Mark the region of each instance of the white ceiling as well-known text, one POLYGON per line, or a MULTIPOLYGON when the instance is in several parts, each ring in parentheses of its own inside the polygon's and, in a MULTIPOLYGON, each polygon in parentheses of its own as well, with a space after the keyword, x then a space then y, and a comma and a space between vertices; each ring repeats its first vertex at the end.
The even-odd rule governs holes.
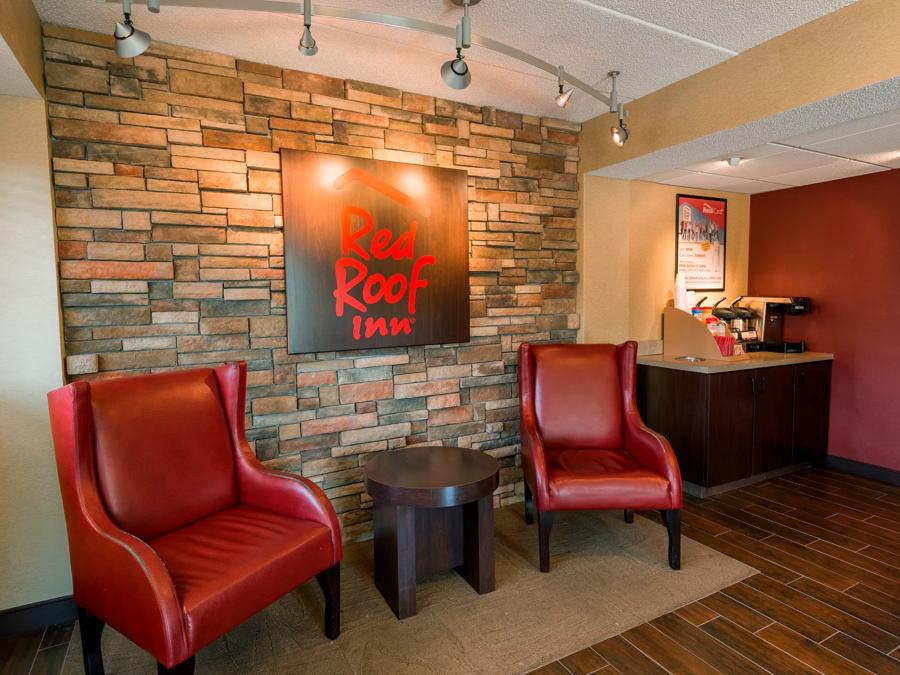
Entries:
POLYGON ((685 187, 749 193, 756 193, 850 177, 900 167, 900 107, 894 110, 854 120, 781 140, 755 146, 723 156, 675 169, 643 176, 644 180, 685 187), (732 168, 727 161, 729 155, 743 158, 738 166, 732 168))
MULTIPOLYGON (((574 76, 596 86, 602 83, 608 70, 621 70, 620 89, 626 100, 639 97, 713 65, 755 45, 851 3, 852 0, 626 0, 485 0, 471 9, 474 32, 531 53, 549 63, 561 64, 574 76)), ((329 75, 372 82, 465 102, 538 115, 562 116, 580 122, 605 112, 603 104, 579 93, 565 112, 552 104, 557 85, 553 76, 482 48, 473 47, 466 56, 473 73, 473 84, 465 91, 448 90, 439 77, 440 64, 453 55, 453 44, 445 38, 358 22, 322 18, 314 20, 314 34, 321 50, 315 58, 302 58, 295 47, 303 25, 301 15, 170 7, 164 1, 160 15, 149 14, 144 7, 135 7, 135 24, 158 40, 227 53, 241 58, 329 75)), ((119 7, 94 0, 33 0, 43 21, 107 33, 119 16, 119 7)), ((325 0, 324 4, 404 16, 454 26, 461 11, 448 0, 325 0)), ((293 13, 301 6, 300 0, 284 0, 293 13)))

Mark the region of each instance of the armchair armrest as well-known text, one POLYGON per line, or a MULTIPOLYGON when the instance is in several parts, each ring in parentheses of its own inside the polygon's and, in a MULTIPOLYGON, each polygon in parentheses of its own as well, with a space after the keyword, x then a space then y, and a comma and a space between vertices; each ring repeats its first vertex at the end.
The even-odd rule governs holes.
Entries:
POLYGON ((77 382, 51 392, 48 399, 69 543, 75 602, 117 629, 164 663, 178 663, 189 657, 181 602, 164 563, 147 543, 117 527, 108 517, 92 476, 91 454, 93 445, 88 384, 77 382))
POLYGON ((301 519, 320 523, 330 529, 333 548, 332 566, 342 559, 342 545, 340 524, 336 512, 321 488, 307 478, 287 473, 267 469, 253 454, 246 441, 241 441, 238 463, 238 486, 240 503, 249 505, 301 519))
POLYGON ((533 487, 535 497, 538 501, 538 506, 546 508, 548 498, 546 458, 543 443, 537 430, 533 411, 523 411, 521 417, 521 439, 523 463, 523 468, 533 487))
POLYGON ((255 456, 248 444, 244 428, 244 415, 246 380, 246 363, 233 363, 218 367, 215 372, 222 397, 232 442, 234 446, 238 489, 238 500, 242 503, 300 519, 317 522, 330 528, 333 549, 332 565, 342 560, 342 545, 340 524, 336 512, 321 488, 307 478, 266 468, 255 456))
POLYGON ((519 348, 519 386, 520 408, 520 433, 523 469, 532 489, 539 509, 548 507, 549 495, 547 484, 548 476, 544 446, 537 427, 534 405, 533 356, 529 343, 522 343, 519 348))
POLYGON ((680 508, 682 504, 682 483, 679 467, 673 449, 665 438, 645 425, 636 410, 625 414, 625 450, 642 464, 654 470, 669 481, 672 504, 671 508, 680 508))
POLYGON ((671 446, 665 438, 645 425, 638 410, 636 400, 636 366, 637 342, 630 341, 618 346, 619 373, 622 391, 623 419, 625 450, 639 462, 667 479, 670 485, 671 508, 680 508, 682 504, 682 483, 677 459, 671 446))

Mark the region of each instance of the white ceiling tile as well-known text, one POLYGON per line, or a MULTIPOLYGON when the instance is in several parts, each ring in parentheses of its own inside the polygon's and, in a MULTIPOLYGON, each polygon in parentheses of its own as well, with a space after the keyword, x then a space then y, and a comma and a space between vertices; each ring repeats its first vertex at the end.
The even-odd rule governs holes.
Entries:
POLYGON ((688 166, 687 169, 720 175, 746 179, 763 180, 770 176, 828 164, 833 161, 832 157, 795 149, 788 149, 767 145, 766 148, 774 148, 774 152, 755 157, 750 157, 738 152, 733 155, 742 157, 740 164, 734 167, 728 164, 727 160, 717 159, 688 166))
POLYGON ((900 168, 900 152, 895 152, 891 153, 886 153, 878 158, 877 163, 884 166, 892 168, 900 168))
POLYGON ((815 131, 780 140, 779 142, 789 145, 801 147, 808 147, 818 143, 837 139, 888 126, 900 124, 900 108, 875 115, 862 116, 843 123, 824 127, 815 131))
POLYGON ((725 163, 720 162, 714 172, 725 175, 753 179, 765 179, 774 175, 825 165, 831 162, 833 158, 801 150, 789 149, 759 158, 742 161, 738 167, 732 167, 725 163))
POLYGON ((835 139, 812 144, 810 148, 824 152, 874 163, 884 163, 900 156, 900 123, 893 125, 874 129, 835 139))
POLYGON ((750 194, 755 194, 785 189, 791 187, 791 186, 774 182, 758 180, 753 182, 753 190, 746 190, 750 194))
POLYGON ((836 160, 822 166, 770 176, 769 180, 793 186, 798 186, 840 179, 885 170, 878 167, 850 160, 836 160))
POLYGON ((689 165, 685 168, 691 170, 712 173, 720 173, 752 178, 752 176, 734 172, 741 169, 745 170, 755 160, 785 152, 785 149, 769 144, 764 144, 731 153, 728 157, 721 157, 689 165), (741 164, 737 167, 730 167, 727 160, 735 156, 741 158, 741 164))
POLYGON ((793 3, 780 0, 670 0, 665 1, 631 0, 583 0, 592 4, 616 10, 694 37, 699 38, 738 51, 744 50, 852 3, 855 0, 801 0, 793 3))
POLYGON ((677 169, 675 170, 667 171, 645 177, 642 180, 653 182, 663 182, 685 176, 692 175, 693 171, 685 169, 677 169))
POLYGON ((658 182, 666 184, 693 188, 748 193, 752 193, 784 188, 784 185, 775 185, 760 181, 703 173, 695 173, 688 175, 670 179, 658 182))

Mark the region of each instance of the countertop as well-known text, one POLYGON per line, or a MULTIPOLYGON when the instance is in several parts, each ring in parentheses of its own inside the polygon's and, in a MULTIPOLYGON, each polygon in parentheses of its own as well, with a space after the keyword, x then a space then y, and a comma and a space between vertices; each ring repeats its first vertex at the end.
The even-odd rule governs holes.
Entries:
POLYGON ((712 374, 771 367, 795 365, 813 362, 833 360, 834 355, 829 353, 809 352, 793 354, 787 354, 772 352, 756 352, 747 354, 717 359, 704 359, 697 362, 686 361, 677 357, 660 354, 654 354, 638 356, 637 363, 641 365, 673 369, 706 374, 712 374))

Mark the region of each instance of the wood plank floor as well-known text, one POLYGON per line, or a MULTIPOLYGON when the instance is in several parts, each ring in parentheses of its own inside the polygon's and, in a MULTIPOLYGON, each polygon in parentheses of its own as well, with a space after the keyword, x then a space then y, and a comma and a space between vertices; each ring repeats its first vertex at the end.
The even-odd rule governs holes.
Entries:
POLYGON ((11 638, 0 638, 0 675, 56 675, 60 673, 67 653, 74 623, 61 626, 53 626, 38 632, 11 638))
MULTIPOLYGON (((704 500, 686 498, 683 514, 683 534, 757 568, 761 573, 692 604, 540 668, 532 673, 565 675, 653 673, 900 673, 900 488, 816 468, 704 500)), ((55 675, 60 672, 73 627, 63 626, 32 635, 0 641, 0 675, 55 675)), ((656 513, 645 516, 658 521, 656 513)))
MULTIPOLYGON (((566 675, 654 673, 900 673, 900 488, 828 470, 811 469, 703 500, 686 496, 682 514, 683 534, 756 568, 762 572, 699 601, 537 669, 531 675, 566 675)), ((658 521, 656 513, 640 514, 658 521)))

